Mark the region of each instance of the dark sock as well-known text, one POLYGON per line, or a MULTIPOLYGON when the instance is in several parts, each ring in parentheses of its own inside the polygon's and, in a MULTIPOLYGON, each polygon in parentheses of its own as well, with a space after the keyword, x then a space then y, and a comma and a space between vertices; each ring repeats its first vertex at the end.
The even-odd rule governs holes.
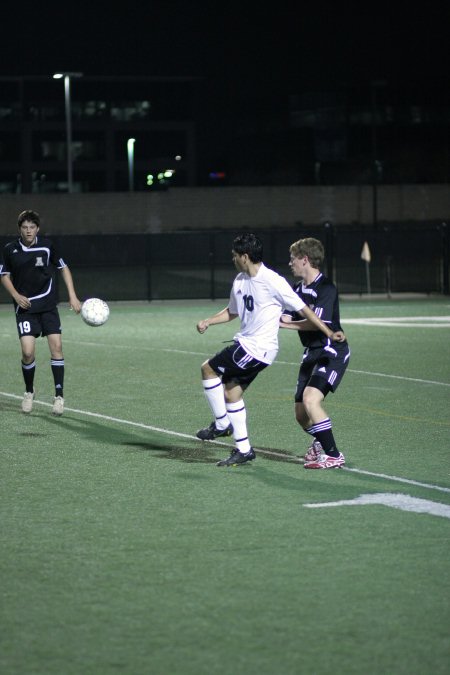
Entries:
POLYGON ((325 454, 326 454, 331 457, 336 458, 338 458, 340 453, 334 446, 332 448, 327 450, 325 454))
POLYGON ((26 392, 33 393, 34 389, 35 364, 35 359, 31 364, 25 364, 21 362, 23 378, 24 379, 25 387, 26 392))
POLYGON ((55 396, 59 396, 63 397, 64 371, 64 359, 59 360, 57 359, 51 359, 51 367, 53 375, 55 387, 55 396))
POLYGON ((316 439, 321 443, 324 453, 329 456, 337 458, 339 455, 339 451, 336 446, 331 426, 331 422, 329 419, 322 422, 311 427, 311 431, 313 431, 316 439))

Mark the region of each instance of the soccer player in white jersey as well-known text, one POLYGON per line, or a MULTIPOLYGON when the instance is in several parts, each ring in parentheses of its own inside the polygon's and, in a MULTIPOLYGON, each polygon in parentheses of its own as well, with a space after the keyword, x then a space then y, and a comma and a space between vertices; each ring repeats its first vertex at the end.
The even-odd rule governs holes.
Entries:
POLYGON ((237 466, 255 459, 255 453, 249 441, 246 420, 246 409, 243 399, 243 393, 259 373, 275 360, 278 350, 278 334, 283 308, 299 313, 332 340, 345 340, 343 332, 334 332, 324 324, 293 290, 285 279, 264 265, 262 241, 253 234, 247 233, 234 238, 231 258, 238 272, 233 284, 228 306, 213 316, 198 322, 197 329, 202 335, 210 326, 228 322, 238 317, 241 323, 239 331, 235 334, 232 344, 201 365, 203 390, 215 418, 210 426, 197 432, 197 437, 202 440, 211 440, 233 434, 235 446, 229 457, 218 462, 218 466, 237 466))
MULTIPOLYGON (((304 350, 299 372, 295 397, 295 413, 297 422, 312 438, 312 443, 305 455, 304 467, 308 469, 323 469, 338 468, 344 465, 345 461, 344 455, 338 450, 332 429, 332 423, 322 405, 325 398, 330 392, 335 392, 348 366, 350 355, 350 350, 346 340, 332 344, 308 319, 294 314, 282 316, 282 326, 297 330, 304 350)), ((290 248, 290 267, 294 277, 298 279, 294 287, 295 293, 334 331, 343 331, 340 322, 339 300, 336 286, 320 271, 325 255, 323 244, 318 240, 310 237, 295 241, 290 248)))
POLYGON ((64 378, 64 359, 62 350, 61 323, 57 307, 56 280, 56 269, 60 271, 68 292, 71 307, 78 314, 81 310, 81 305, 75 291, 71 272, 51 241, 39 235, 40 217, 35 211, 27 210, 19 214, 18 221, 19 237, 6 245, 3 251, 3 259, 0 263, 0 276, 2 284, 13 299, 17 326, 22 352, 22 372, 25 385, 25 392, 22 404, 22 411, 27 414, 31 413, 34 399, 35 353, 35 339, 41 335, 47 337, 51 358, 51 366, 55 387, 55 394, 52 411, 54 415, 62 416, 64 408, 63 388, 64 378))

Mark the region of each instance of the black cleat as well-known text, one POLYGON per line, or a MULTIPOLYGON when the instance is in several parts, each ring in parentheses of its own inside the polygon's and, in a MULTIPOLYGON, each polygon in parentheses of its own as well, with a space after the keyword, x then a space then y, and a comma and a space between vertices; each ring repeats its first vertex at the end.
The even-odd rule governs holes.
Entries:
POLYGON ((215 421, 213 421, 209 427, 199 430, 196 434, 197 438, 201 440, 213 440, 219 437, 226 437, 232 435, 232 428, 231 424, 226 428, 222 430, 217 429, 215 425, 215 421))
POLYGON ((229 457, 221 461, 217 462, 217 466, 235 466, 240 465, 255 459, 256 455, 252 447, 247 453, 241 453, 235 448, 229 457))

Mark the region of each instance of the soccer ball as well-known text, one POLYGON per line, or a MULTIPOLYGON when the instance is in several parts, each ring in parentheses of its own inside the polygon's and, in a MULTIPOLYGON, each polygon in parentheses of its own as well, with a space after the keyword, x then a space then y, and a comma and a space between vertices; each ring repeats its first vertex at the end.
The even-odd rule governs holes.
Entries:
POLYGON ((108 304, 104 301, 98 298, 89 298, 82 304, 81 311, 81 316, 85 323, 91 326, 95 327, 103 325, 108 320, 110 312, 108 304))

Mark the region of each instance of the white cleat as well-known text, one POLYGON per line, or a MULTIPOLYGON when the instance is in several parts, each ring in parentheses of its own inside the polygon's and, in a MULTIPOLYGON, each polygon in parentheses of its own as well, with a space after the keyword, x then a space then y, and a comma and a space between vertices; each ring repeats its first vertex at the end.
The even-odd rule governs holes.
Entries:
POLYGON ((317 460, 323 452, 322 446, 320 442, 315 439, 312 444, 308 449, 304 457, 304 462, 309 462, 317 460))
POLYGON ((34 392, 25 392, 22 402, 22 409, 23 413, 27 414, 31 413, 33 408, 34 392))
POLYGON ((52 410, 52 414, 59 416, 63 415, 64 409, 64 398, 60 396, 55 396, 52 410))
POLYGON ((345 458, 343 454, 339 452, 339 456, 337 458, 329 456, 324 453, 320 455, 317 459, 304 463, 304 469, 322 469, 341 468, 345 463, 345 458))

